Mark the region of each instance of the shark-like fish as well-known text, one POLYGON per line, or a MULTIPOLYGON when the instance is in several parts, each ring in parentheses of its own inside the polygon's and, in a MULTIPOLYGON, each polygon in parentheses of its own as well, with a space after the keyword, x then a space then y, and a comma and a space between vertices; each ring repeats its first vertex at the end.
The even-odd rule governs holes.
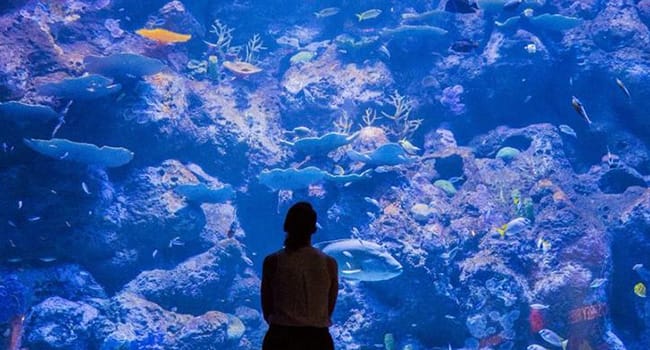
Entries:
POLYGON ((339 268, 339 272, 342 278, 360 281, 379 281, 391 279, 400 275, 403 269, 401 264, 384 248, 378 244, 373 242, 356 239, 339 239, 341 240, 326 241, 315 244, 315 247, 320 249, 325 253, 331 256, 337 261, 339 268))

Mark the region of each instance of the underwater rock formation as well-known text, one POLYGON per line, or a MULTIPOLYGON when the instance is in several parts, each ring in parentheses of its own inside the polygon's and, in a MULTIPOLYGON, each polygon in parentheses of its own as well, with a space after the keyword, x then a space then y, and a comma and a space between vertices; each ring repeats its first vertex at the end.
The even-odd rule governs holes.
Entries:
POLYGON ((649 285, 650 169, 648 102, 650 98, 649 31, 650 3, 613 1, 449 1, 436 6, 427 1, 345 2, 329 8, 315 2, 249 1, 228 3, 209 1, 7 1, 0 3, 0 227, 0 343, 33 349, 258 349, 266 328, 259 306, 259 277, 263 256, 282 246, 281 215, 293 201, 312 201, 319 214, 317 240, 350 243, 336 252, 340 269, 356 278, 343 278, 331 329, 338 349, 524 349, 533 344, 550 348, 567 340, 569 350, 602 349, 646 350, 650 341, 650 314, 644 288, 649 285), (575 97, 589 113, 589 122, 571 108, 575 97), (539 332, 546 329, 557 335, 552 344, 539 332))

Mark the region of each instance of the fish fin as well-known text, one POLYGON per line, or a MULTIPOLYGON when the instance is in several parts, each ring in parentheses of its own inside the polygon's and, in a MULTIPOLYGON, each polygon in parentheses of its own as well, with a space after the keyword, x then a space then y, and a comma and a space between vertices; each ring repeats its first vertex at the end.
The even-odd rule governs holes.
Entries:
POLYGON ((566 339, 561 342, 562 348, 564 350, 568 349, 567 348, 568 343, 568 339, 566 339))
POLYGON ((356 269, 352 270, 341 270, 341 273, 344 274, 348 275, 353 274, 354 274, 358 273, 362 271, 361 269, 356 269))

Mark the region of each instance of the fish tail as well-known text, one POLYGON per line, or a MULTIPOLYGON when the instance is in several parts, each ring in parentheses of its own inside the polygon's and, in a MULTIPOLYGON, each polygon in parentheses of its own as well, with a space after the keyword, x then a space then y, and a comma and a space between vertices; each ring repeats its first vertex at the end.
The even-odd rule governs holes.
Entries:
POLYGON ((568 339, 566 339, 561 342, 562 348, 564 350, 568 349, 567 348, 568 343, 568 339))
POLYGON ((505 238, 505 229, 501 228, 497 228, 496 231, 500 234, 501 238, 505 238))
POLYGON ((361 22, 363 20, 363 16, 360 14, 359 14, 354 15, 357 17, 359 22, 361 22))

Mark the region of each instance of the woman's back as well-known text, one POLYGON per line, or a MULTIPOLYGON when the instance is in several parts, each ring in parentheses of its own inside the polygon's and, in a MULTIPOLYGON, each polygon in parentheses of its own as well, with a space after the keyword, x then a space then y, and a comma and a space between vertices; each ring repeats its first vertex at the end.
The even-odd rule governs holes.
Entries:
POLYGON ((329 299, 331 288, 338 288, 331 283, 333 278, 330 266, 334 263, 332 258, 310 246, 306 246, 293 251, 282 249, 268 257, 269 271, 268 281, 272 286, 273 313, 269 315, 268 321, 272 324, 290 326, 326 327, 331 326, 329 306, 329 299))

